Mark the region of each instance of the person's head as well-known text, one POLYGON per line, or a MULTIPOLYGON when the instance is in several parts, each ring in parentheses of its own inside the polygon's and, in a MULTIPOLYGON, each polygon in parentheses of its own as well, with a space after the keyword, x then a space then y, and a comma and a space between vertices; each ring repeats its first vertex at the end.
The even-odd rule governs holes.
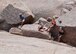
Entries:
POLYGON ((59 21, 60 25, 62 22, 63 21, 59 21))
POLYGON ((49 22, 53 21, 52 20, 51 17, 48 17, 47 20, 49 22))

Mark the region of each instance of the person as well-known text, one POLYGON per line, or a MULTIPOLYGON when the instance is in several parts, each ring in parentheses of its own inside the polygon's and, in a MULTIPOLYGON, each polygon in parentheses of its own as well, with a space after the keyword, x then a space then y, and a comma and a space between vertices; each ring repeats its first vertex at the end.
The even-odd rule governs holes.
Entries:
POLYGON ((50 22, 52 21, 52 18, 51 17, 47 17, 47 21, 50 22))
POLYGON ((56 23, 55 19, 59 18, 54 16, 52 19, 51 24, 53 25, 50 25, 50 26, 47 31, 48 31, 51 36, 53 40, 57 41, 61 41, 59 39, 60 33, 59 32, 59 28, 56 24, 56 23))
POLYGON ((44 32, 42 31, 47 31, 48 28, 46 26, 48 22, 49 24, 52 20, 52 18, 51 17, 47 17, 46 21, 47 19, 47 23, 43 24, 43 23, 40 19, 38 24, 40 24, 39 28, 38 26, 39 30, 39 31, 44 32))
POLYGON ((59 21, 60 27, 59 25, 60 29, 59 30, 60 34, 63 34, 64 33, 62 25, 62 21, 59 21))
MULTIPOLYGON (((56 23, 55 19, 59 18, 56 16, 54 16, 52 20, 53 27, 52 28, 54 28, 54 29, 51 29, 51 36, 55 36, 56 33, 56 36, 58 40, 57 41, 60 41, 61 38, 64 33, 64 30, 62 26, 62 21, 59 21, 60 26, 57 26, 56 23), (52 31, 54 30, 55 32, 52 31), (57 27, 59 27, 58 29, 57 27), (55 34, 52 33, 55 33, 55 34), (57 28, 57 29, 56 29, 57 28)), ((55 38, 55 37, 54 37, 55 38)))
POLYGON ((50 25, 50 29, 49 27, 48 31, 51 36, 52 40, 58 41, 59 34, 58 27, 56 25, 52 25, 51 27, 50 25))
POLYGON ((39 20, 39 21, 38 25, 39 23, 38 31, 44 32, 43 31, 43 26, 44 26, 41 20, 39 20))
POLYGON ((54 25, 56 25, 56 19, 59 17, 57 16, 53 16, 51 23, 54 25))
POLYGON ((20 29, 22 27, 25 21, 26 16, 25 18, 23 15, 23 13, 20 13, 19 16, 21 20, 21 24, 20 29))
POLYGON ((43 26, 39 26, 38 28, 38 32, 39 31, 43 32, 43 26))
POLYGON ((51 30, 51 26, 52 27, 56 25, 55 16, 53 16, 53 18, 48 17, 47 20, 48 22, 50 18, 51 19, 50 23, 51 22, 49 27, 48 27, 47 31, 51 30))
POLYGON ((61 38, 64 33, 64 30, 62 26, 62 21, 59 21, 60 26, 59 27, 59 33, 60 35, 58 39, 60 41, 61 38))

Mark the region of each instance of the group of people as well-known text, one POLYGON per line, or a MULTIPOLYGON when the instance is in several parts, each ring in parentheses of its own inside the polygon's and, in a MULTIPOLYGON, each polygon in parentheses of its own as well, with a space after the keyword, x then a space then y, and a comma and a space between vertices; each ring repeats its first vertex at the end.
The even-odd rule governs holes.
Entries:
POLYGON ((46 19, 49 23, 50 21, 50 25, 49 28, 45 29, 43 23, 40 21, 39 20, 40 25, 38 29, 39 29, 39 31, 43 32, 43 30, 46 30, 47 31, 52 27, 56 25, 56 23, 55 19, 59 18, 57 17, 52 17, 54 18, 49 17, 46 19))
MULTIPOLYGON (((51 25, 46 29, 45 30, 44 25, 39 25, 41 26, 37 29, 42 32, 45 31, 49 32, 50 35, 51 33, 51 39, 58 41, 60 41, 61 38, 64 33, 63 27, 61 26, 57 26, 56 23, 56 19, 59 17, 53 16, 53 18, 48 17, 47 20, 47 21, 52 23, 50 23, 51 25)), ((60 25, 62 22, 63 21, 59 21, 60 25)))
MULTIPOLYGON (((57 26, 56 24, 56 20, 58 17, 57 16, 53 16, 53 18, 49 17, 47 19, 48 22, 50 22, 50 26, 47 28, 46 29, 41 21, 38 22, 41 23, 38 29, 40 32, 46 31, 50 33, 48 34, 50 34, 52 39, 58 41, 60 41, 61 38, 64 33, 63 27, 61 26, 57 26)), ((19 15, 22 21, 21 24, 20 29, 22 27, 25 21, 26 17, 25 17, 21 14, 19 15)), ((59 24, 62 24, 62 21, 59 21, 59 24)))

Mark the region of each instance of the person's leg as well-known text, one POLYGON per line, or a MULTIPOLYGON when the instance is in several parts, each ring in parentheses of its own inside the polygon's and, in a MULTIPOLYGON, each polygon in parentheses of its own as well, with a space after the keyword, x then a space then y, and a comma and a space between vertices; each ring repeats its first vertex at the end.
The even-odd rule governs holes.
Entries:
POLYGON ((61 34, 58 38, 58 42, 60 42, 62 36, 61 34))
POLYGON ((25 21, 25 20, 24 18, 21 22, 21 25, 17 28, 21 29, 25 21))
POLYGON ((21 27, 22 27, 25 21, 25 19, 23 19, 21 23, 21 27))
POLYGON ((44 32, 43 31, 43 26, 39 26, 41 27, 38 27, 38 31, 44 32))

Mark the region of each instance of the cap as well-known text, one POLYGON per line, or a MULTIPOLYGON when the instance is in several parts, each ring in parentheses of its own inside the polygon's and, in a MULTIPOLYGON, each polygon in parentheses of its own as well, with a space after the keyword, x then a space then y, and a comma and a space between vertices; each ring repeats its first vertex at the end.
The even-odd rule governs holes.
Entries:
POLYGON ((59 17, 56 15, 52 17, 55 19, 59 17))

